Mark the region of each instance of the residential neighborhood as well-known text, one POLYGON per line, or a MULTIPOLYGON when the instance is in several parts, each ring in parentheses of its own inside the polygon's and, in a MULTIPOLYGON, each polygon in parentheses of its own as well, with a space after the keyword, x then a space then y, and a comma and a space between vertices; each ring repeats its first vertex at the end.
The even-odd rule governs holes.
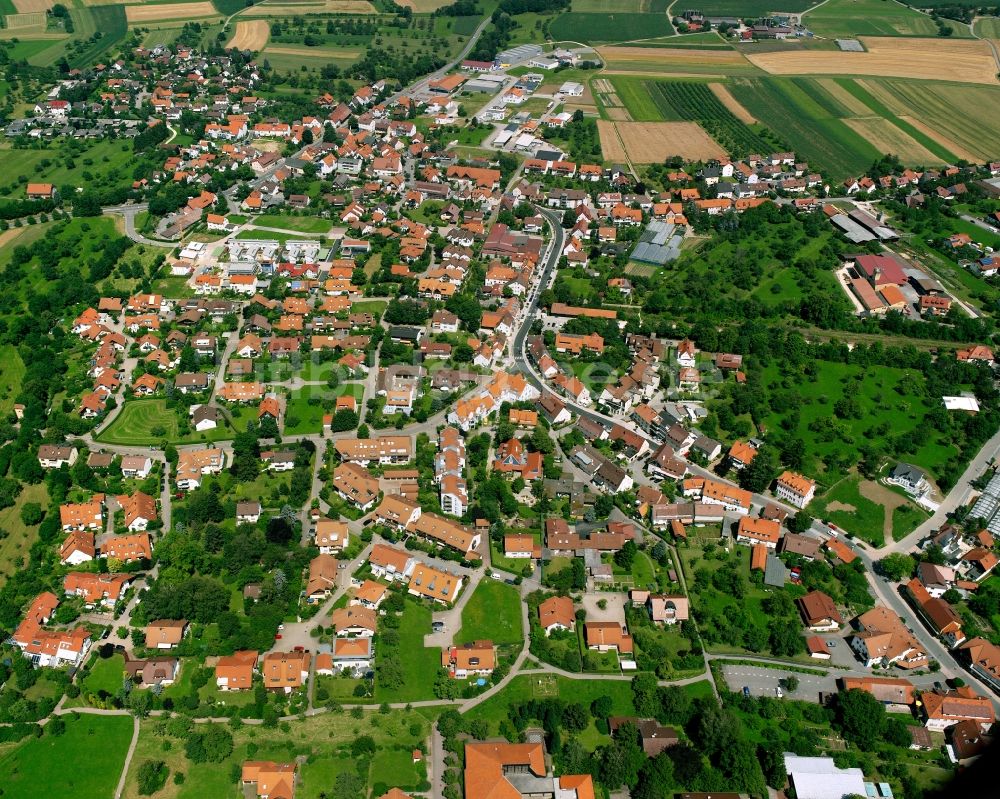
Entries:
MULTIPOLYGON (((674 124, 704 127, 715 155, 610 159, 590 108, 597 84, 589 75, 629 48, 558 41, 511 43, 510 32, 567 4, 527 11, 505 0, 493 16, 475 6, 350 8, 320 21, 309 11, 240 8, 158 45, 158 30, 132 31, 110 63, 79 66, 73 58, 17 78, 20 62, 5 56, 19 89, 48 80, 44 98, 7 109, 6 144, 27 156, 52 150, 68 175, 92 174, 91 146, 125 147, 132 161, 120 186, 37 180, 10 185, 0 224, 0 266, 9 287, 0 319, 0 683, 0 728, 16 767, 0 763, 4 796, 62 795, 28 770, 68 769, 86 797, 239 795, 264 799, 597 799, 601 797, 934 797, 988 762, 1000 703, 1000 363, 990 215, 1000 214, 1000 163, 970 159, 918 167, 888 154, 846 182, 759 123, 678 114, 674 124), (414 37, 413 74, 373 63, 380 78, 336 63, 281 74, 265 52, 228 43, 234 30, 265 34, 298 59, 297 39, 414 37), (424 33, 464 47, 426 61, 424 33), (751 130, 754 149, 730 137, 751 130)), ((726 47, 813 39, 800 20, 722 21, 726 47)), ((720 30, 715 14, 658 9, 676 38, 720 30)), ((616 82, 598 100, 632 124, 616 82)), ((44 11, 60 37, 79 8, 44 11)))

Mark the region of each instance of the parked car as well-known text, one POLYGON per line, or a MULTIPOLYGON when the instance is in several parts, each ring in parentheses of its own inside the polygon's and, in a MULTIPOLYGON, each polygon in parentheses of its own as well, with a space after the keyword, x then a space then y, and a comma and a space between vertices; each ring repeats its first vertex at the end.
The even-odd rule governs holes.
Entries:
POLYGON ((750 690, 749 686, 743 686, 742 692, 745 697, 750 697, 750 690))

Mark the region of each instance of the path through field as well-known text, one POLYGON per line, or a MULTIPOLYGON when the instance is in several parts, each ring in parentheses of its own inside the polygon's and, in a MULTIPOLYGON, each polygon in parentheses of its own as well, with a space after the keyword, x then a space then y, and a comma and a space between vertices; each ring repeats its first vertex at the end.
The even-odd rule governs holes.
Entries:
POLYGON ((893 511, 897 508, 907 504, 907 500, 884 485, 868 480, 862 480, 858 486, 859 493, 868 500, 883 506, 884 510, 883 532, 886 542, 893 542, 892 529, 893 511))

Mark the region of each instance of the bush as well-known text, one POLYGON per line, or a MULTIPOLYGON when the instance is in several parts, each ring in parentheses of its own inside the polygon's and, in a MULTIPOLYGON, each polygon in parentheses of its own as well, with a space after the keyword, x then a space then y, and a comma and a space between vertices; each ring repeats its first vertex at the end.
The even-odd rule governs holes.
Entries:
POLYGON ((146 760, 140 765, 138 773, 139 795, 152 795, 161 789, 165 784, 169 771, 164 762, 160 761, 146 760))
POLYGON ((193 763, 220 762, 226 759, 233 751, 233 738, 229 731, 220 725, 211 724, 192 733, 185 744, 185 752, 187 756, 193 763))

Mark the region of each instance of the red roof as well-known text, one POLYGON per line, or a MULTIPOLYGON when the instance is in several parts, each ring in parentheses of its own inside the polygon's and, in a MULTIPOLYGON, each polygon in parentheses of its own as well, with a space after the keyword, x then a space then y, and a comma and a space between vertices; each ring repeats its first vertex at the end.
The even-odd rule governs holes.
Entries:
POLYGON ((887 284, 904 285, 909 281, 903 269, 904 265, 899 259, 891 255, 861 255, 855 259, 857 266, 867 277, 872 278, 877 269, 880 274, 874 282, 876 286, 887 284))

